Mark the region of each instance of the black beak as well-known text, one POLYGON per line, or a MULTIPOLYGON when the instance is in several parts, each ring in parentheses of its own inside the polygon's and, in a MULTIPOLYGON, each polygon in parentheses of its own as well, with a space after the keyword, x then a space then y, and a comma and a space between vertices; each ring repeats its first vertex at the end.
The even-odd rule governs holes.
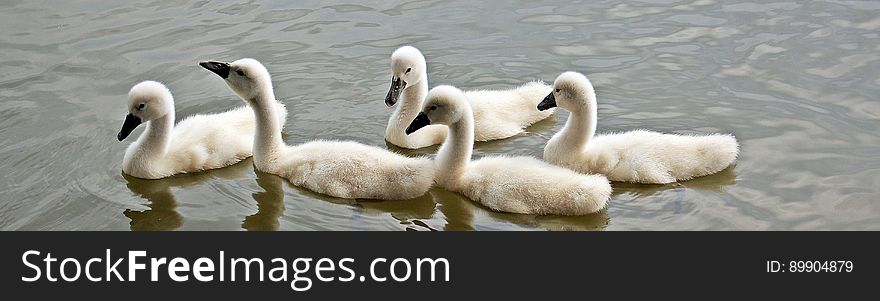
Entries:
POLYGON ((399 99, 400 93, 406 86, 406 82, 398 77, 393 77, 392 80, 391 86, 386 96, 385 100, 385 104, 389 107, 393 106, 397 101, 399 99))
POLYGON ((198 64, 206 69, 211 71, 220 76, 221 78, 226 79, 228 78, 230 69, 230 64, 225 62, 211 61, 203 61, 198 64))
POLYGON ((130 134, 136 127, 142 123, 141 119, 131 114, 128 114, 120 131, 117 136, 118 142, 123 140, 130 135, 130 134))
POLYGON ((544 111, 557 106, 554 94, 552 92, 544 98, 537 106, 537 110, 544 111))
POLYGON ((405 132, 408 135, 426 126, 431 124, 431 122, 427 115, 423 112, 420 112, 417 116, 406 129, 405 132))

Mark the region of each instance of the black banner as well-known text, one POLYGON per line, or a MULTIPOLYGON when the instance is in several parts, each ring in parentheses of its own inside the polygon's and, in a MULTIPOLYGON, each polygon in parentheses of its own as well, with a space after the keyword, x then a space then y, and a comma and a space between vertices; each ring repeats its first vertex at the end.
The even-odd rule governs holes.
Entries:
POLYGON ((318 297, 322 299, 354 298, 368 300, 379 298, 408 299, 492 298, 588 299, 600 296, 673 296, 706 299, 736 295, 764 297, 771 293, 788 298, 826 293, 840 297, 870 291, 877 281, 878 253, 877 232, 725 232, 527 233, 500 232, 492 233, 291 232, 269 233, 216 232, 138 233, 108 232, 2 232, 2 284, 4 295, 41 299, 53 297, 88 297, 92 299, 178 299, 189 296, 200 298, 245 299, 272 297, 291 298, 318 297), (129 279, 131 263, 135 264, 134 279, 129 279))

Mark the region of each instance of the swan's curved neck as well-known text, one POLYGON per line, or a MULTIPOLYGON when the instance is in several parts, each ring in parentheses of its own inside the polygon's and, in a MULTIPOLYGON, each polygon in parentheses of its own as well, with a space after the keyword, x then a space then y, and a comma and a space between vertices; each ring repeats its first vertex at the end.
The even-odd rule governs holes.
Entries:
POLYGON ((284 144, 281 135, 281 121, 278 117, 276 101, 271 82, 262 84, 254 98, 247 101, 254 112, 256 129, 255 130, 253 155, 254 157, 254 163, 258 169, 266 171, 279 157, 281 148, 284 144))
POLYGON ((147 123, 145 131, 141 134, 139 151, 142 156, 149 157, 161 157, 167 152, 170 146, 175 117, 174 109, 167 114, 147 123))
POLYGON ((461 113, 465 116, 458 121, 449 126, 449 134, 439 150, 436 159, 438 170, 438 175, 437 179, 442 182, 454 181, 460 178, 466 169, 472 155, 474 140, 474 121, 473 114, 469 106, 466 106, 461 113))
POLYGON ((401 100, 390 118, 389 123, 388 133, 399 135, 404 135, 404 130, 412 121, 421 110, 424 100, 427 95, 428 91, 427 75, 423 74, 418 82, 412 86, 408 86, 402 91, 401 100))
POLYGON ((563 140, 560 142, 566 144, 573 149, 583 149, 588 144, 595 134, 597 125, 597 104, 594 92, 590 91, 583 94, 586 105, 578 110, 572 110, 568 119, 561 133, 563 140))

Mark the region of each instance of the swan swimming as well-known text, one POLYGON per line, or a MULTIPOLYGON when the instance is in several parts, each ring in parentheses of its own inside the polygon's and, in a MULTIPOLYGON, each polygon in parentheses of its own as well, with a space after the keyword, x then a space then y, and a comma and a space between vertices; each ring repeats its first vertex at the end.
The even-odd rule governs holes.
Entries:
MULTIPOLYGON (((421 148, 441 143, 446 137, 446 128, 438 125, 431 125, 412 135, 405 135, 404 130, 418 113, 421 108, 428 90, 427 70, 425 58, 419 50, 411 46, 405 46, 395 50, 391 57, 392 83, 385 100, 387 106, 392 107, 402 95, 402 100, 389 119, 386 129, 386 140, 399 147, 412 149, 421 148)), ((523 132, 524 128, 551 115, 553 110, 541 111, 533 110, 536 104, 551 91, 551 87, 541 82, 531 82, 514 89, 506 90, 482 90, 465 92, 471 104, 475 121, 475 141, 487 141, 507 138, 523 132)))
POLYGON ((716 134, 700 136, 665 134, 644 130, 639 130, 623 133, 594 136, 597 122, 597 101, 593 86, 585 76, 576 72, 565 72, 555 79, 552 92, 537 106, 537 110, 546 110, 558 106, 571 113, 563 129, 552 137, 544 149, 544 161, 584 173, 600 173, 606 175, 610 180, 639 183, 664 184, 717 173, 732 164, 738 154, 738 143, 732 135, 724 134, 716 134))
POLYGON ((449 134, 438 151, 435 161, 437 168, 435 180, 438 185, 451 191, 458 192, 483 205, 497 211, 526 214, 586 215, 603 209, 610 196, 612 188, 605 176, 580 174, 564 168, 551 165, 532 157, 507 157, 503 156, 487 157, 471 161, 474 139, 474 121, 472 111, 464 93, 452 86, 437 86, 428 93, 426 102, 421 110, 406 130, 406 134, 411 134, 432 124, 444 125, 449 128, 449 134))
POLYGON ((276 118, 272 118, 275 114, 275 107, 270 105, 275 99, 270 75, 266 68, 256 60, 244 58, 231 63, 211 61, 199 64, 223 78, 229 88, 251 107, 257 123, 256 134, 253 138, 254 152, 254 164, 257 170, 287 178, 293 184, 320 193, 341 198, 349 198, 392 200, 410 199, 423 195, 433 185, 434 167, 429 158, 410 158, 380 148, 347 141, 328 141, 318 140, 288 147, 281 138, 281 125, 276 118))
MULTIPOLYGON (((175 115, 174 102, 171 92, 163 84, 153 81, 144 81, 133 86, 128 95, 128 114, 117 137, 120 142, 128 137, 132 131, 142 123, 147 123, 146 129, 135 142, 131 143, 126 150, 123 160, 123 172, 134 177, 146 179, 158 179, 181 173, 190 173, 229 166, 251 156, 255 129, 253 115, 248 108, 244 106, 222 113, 194 115, 182 120, 174 125, 175 115)), ((287 112, 283 104, 276 103, 277 119, 285 120, 287 112)))

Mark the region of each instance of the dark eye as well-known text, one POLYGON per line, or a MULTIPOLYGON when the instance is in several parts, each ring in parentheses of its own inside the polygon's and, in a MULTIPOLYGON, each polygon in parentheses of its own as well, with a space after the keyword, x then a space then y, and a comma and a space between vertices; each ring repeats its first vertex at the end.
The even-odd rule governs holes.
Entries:
POLYGON ((138 108, 139 110, 144 108, 146 106, 144 105, 146 104, 143 103, 139 104, 138 108))
POLYGON ((245 76, 245 73, 241 70, 236 70, 236 73, 241 76, 245 76))
POLYGON ((437 106, 436 105, 432 105, 429 109, 429 111, 432 111, 437 109, 437 106))
POLYGON ((406 69, 405 73, 409 73, 411 70, 411 68, 407 68, 407 71, 406 69))
POLYGON ((561 90, 557 88, 555 91, 557 93, 561 92, 559 91, 561 90))

